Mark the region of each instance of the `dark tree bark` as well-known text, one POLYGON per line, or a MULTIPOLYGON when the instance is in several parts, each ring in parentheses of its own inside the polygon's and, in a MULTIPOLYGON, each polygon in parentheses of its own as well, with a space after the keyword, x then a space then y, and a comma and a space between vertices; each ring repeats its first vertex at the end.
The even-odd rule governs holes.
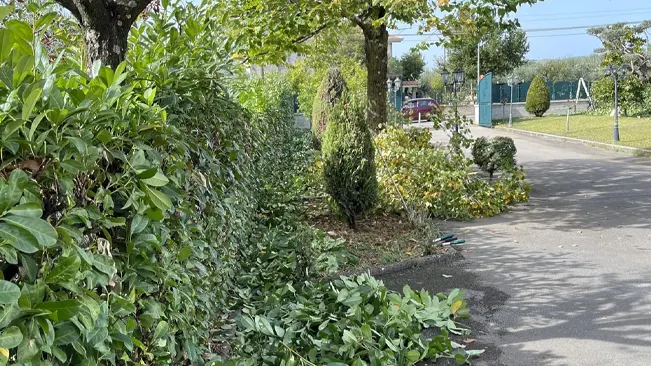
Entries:
POLYGON ((89 71, 96 60, 100 60, 102 64, 115 68, 125 59, 127 48, 129 30, 138 16, 153 0, 55 0, 62 6, 70 11, 79 22, 83 30, 85 46, 86 67, 89 71))
POLYGON ((365 45, 365 56, 368 75, 367 76, 367 126, 374 132, 378 131, 379 126, 385 126, 387 122, 387 83, 388 51, 388 33, 386 25, 375 26, 371 25, 373 20, 382 18, 385 14, 385 9, 381 7, 371 9, 370 14, 375 15, 371 18, 364 19, 356 18, 352 20, 363 30, 365 45))

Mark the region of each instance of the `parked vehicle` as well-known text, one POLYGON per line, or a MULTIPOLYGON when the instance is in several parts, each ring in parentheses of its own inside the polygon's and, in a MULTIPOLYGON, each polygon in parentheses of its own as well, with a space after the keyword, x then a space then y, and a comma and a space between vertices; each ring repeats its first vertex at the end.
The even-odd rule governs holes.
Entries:
POLYGON ((434 99, 428 98, 415 98, 417 99, 412 99, 405 102, 402 108, 402 113, 404 118, 414 121, 419 121, 417 120, 425 121, 429 120, 431 115, 435 113, 440 107, 438 103, 434 99))

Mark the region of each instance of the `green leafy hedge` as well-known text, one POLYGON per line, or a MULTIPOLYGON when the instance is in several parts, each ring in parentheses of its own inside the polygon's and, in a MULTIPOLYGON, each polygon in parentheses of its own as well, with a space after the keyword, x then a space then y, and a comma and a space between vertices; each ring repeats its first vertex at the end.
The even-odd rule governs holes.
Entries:
MULTIPOLYGON (((51 59, 40 44, 33 43, 35 25, 16 20, 7 21, 0 31, 5 42, 0 45, 0 142, 0 320, 0 364, 41 365, 194 365, 230 363, 246 365, 273 364, 281 358, 312 357, 314 347, 324 350, 318 361, 341 356, 332 352, 337 347, 347 347, 349 358, 392 360, 397 352, 411 359, 444 356, 466 359, 474 353, 453 349, 445 332, 433 343, 387 343, 385 337, 373 336, 357 344, 350 337, 332 336, 332 343, 317 340, 325 336, 289 338, 308 322, 295 310, 300 309, 325 320, 331 310, 338 318, 337 329, 347 328, 355 337, 360 332, 396 331, 392 340, 416 340, 414 333, 428 325, 461 332, 449 318, 464 315, 466 307, 459 293, 433 298, 409 292, 402 297, 388 292, 369 278, 356 278, 357 288, 344 282, 306 282, 332 272, 354 260, 343 249, 343 244, 299 222, 296 198, 302 189, 299 174, 307 169, 312 157, 307 136, 293 131, 287 84, 281 79, 235 81, 229 53, 235 51, 221 40, 212 7, 191 5, 165 7, 132 30, 127 61, 114 70, 96 64, 88 72, 79 68, 82 59, 75 44, 62 43, 51 50, 62 57, 51 59), (331 304, 329 309, 312 306, 311 299, 333 300, 347 290, 353 300, 331 304), (365 299, 354 309, 366 312, 363 318, 349 317, 356 293, 365 299), (432 319, 415 316, 411 309, 424 316, 436 310, 432 319), (284 347, 276 348, 281 330, 284 347), (387 320, 387 315, 400 320, 399 325, 387 320), (262 327, 249 328, 251 318, 262 327), (377 356, 369 355, 368 349, 378 349, 377 356), (266 325, 273 324, 273 337, 266 325)), ((49 15, 32 20, 66 34, 49 15)))
POLYGON ((497 180, 491 183, 476 177, 471 167, 472 162, 459 155, 430 145, 431 133, 425 129, 403 129, 399 127, 391 127, 376 137, 378 155, 376 159, 381 202, 384 210, 403 211, 401 197, 396 191, 396 185, 405 200, 411 207, 428 212, 435 217, 446 219, 469 219, 496 215, 506 210, 513 204, 528 201, 529 185, 523 181, 525 177, 522 170, 515 170, 503 175, 497 180), (382 158, 386 161, 388 168, 384 166, 382 158))

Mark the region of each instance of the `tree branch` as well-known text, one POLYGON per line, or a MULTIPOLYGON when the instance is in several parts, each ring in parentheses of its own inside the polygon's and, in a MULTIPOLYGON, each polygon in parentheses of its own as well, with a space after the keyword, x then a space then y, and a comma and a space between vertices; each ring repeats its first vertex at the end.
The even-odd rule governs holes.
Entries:
POLYGON ((295 44, 304 42, 315 36, 325 29, 327 28, 327 24, 323 24, 316 29, 311 32, 310 33, 294 39, 291 43, 295 44))
POLYGON ((57 0, 57 3, 72 13, 72 14, 81 24, 82 18, 81 20, 81 15, 76 5, 73 1, 74 0, 57 0))

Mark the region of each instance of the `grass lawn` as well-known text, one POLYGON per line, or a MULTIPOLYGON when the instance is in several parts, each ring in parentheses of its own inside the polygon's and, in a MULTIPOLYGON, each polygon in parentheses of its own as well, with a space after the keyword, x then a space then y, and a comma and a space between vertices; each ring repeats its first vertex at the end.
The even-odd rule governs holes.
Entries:
MULTIPOLYGON (((576 115, 570 116, 570 124, 569 133, 566 133, 566 116, 546 116, 539 118, 533 117, 529 117, 514 119, 513 127, 517 129, 551 134, 607 143, 613 143, 613 135, 614 117, 608 116, 576 115)), ((619 145, 640 148, 651 149, 651 118, 620 117, 619 124, 620 141, 619 145)), ((500 126, 505 126, 504 122, 499 121, 500 126)))

